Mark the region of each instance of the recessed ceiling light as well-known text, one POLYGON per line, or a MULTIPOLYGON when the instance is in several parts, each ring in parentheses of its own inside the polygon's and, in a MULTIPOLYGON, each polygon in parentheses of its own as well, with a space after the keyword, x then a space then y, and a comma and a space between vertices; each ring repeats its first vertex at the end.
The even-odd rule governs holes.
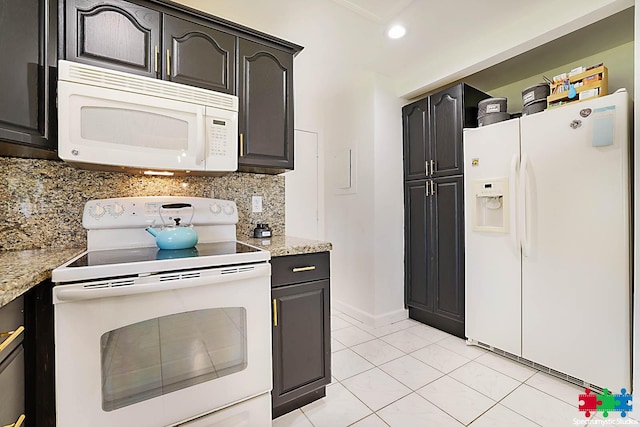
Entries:
POLYGON ((401 25, 397 24, 395 25, 394 25, 389 29, 387 34, 389 38, 394 39, 398 39, 403 37, 406 33, 406 28, 401 25))

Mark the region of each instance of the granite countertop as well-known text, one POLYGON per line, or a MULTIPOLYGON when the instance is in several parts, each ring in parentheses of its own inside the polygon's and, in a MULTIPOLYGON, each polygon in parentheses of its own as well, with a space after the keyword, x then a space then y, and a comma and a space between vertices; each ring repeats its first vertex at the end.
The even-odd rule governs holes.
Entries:
POLYGON ((0 270, 3 274, 0 278, 0 307, 7 304, 44 280, 50 279, 52 270, 61 265, 83 251, 85 248, 75 248, 65 249, 53 248, 51 249, 17 250, 15 251, 0 251, 0 270))
POLYGON ((269 251, 272 257, 329 251, 332 250, 332 244, 329 242, 289 236, 275 236, 268 238, 245 238, 239 237, 238 240, 245 242, 251 245, 256 246, 269 251))
MULTIPOLYGON (((84 251, 84 248, 71 248, 65 249, 53 248, 49 249, 17 250, 13 251, 0 251, 0 269, 3 273, 0 279, 0 307, 4 306, 30 289, 45 280, 50 279, 52 270, 84 251)), ((328 242, 288 236, 275 236, 267 239, 241 238, 237 240, 268 250, 272 257, 329 251, 333 246, 328 242)))

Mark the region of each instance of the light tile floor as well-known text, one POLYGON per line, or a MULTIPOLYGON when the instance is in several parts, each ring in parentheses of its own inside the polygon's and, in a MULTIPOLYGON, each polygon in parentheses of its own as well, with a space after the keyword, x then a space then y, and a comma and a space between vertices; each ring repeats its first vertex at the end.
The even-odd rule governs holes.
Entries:
MULTIPOLYGON (((578 395, 585 391, 581 388, 474 346, 467 346, 464 340, 409 319, 379 328, 371 328, 343 313, 332 311, 332 382, 327 388, 327 396, 273 421, 273 427, 372 427, 455 426, 470 425, 474 427, 505 426, 589 426, 602 425, 605 421, 599 412, 593 419, 587 419, 578 409, 578 395)), ((625 421, 636 422, 628 417, 625 421)))

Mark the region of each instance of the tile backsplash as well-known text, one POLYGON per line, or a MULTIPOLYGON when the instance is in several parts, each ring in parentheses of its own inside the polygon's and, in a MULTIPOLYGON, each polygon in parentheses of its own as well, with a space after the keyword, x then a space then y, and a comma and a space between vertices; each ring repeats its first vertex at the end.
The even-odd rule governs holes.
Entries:
POLYGON ((276 235, 284 235, 285 180, 283 176, 242 173, 235 173, 218 177, 150 177, 120 173, 92 171, 77 169, 59 161, 0 157, 0 211, 3 217, 0 224, 0 250, 16 250, 38 248, 84 247, 86 243, 86 232, 81 223, 83 206, 87 200, 102 198, 161 195, 211 197, 235 201, 238 207, 239 219, 236 232, 240 238, 250 236, 256 223, 268 223, 276 235), (251 213, 251 198, 255 194, 263 197, 263 213, 251 213))

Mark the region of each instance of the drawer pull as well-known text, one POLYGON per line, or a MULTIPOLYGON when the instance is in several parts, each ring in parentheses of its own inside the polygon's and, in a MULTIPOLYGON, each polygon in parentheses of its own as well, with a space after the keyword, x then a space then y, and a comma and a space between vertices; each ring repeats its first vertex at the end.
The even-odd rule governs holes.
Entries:
POLYGON ((316 269, 316 266, 307 266, 305 267, 297 267, 292 269, 292 272, 296 273, 299 272, 311 271, 316 269))
POLYGON ((0 352, 1 352, 7 348, 24 330, 24 326, 20 326, 14 331, 12 331, 0 333, 0 338, 1 338, 7 337, 8 338, 1 343, 0 344, 0 352))
POLYGON ((274 327, 277 327, 277 300, 275 299, 273 299, 273 321, 274 327))
POLYGON ((15 423, 4 426, 5 427, 21 427, 25 419, 26 418, 24 414, 22 414, 15 423))

